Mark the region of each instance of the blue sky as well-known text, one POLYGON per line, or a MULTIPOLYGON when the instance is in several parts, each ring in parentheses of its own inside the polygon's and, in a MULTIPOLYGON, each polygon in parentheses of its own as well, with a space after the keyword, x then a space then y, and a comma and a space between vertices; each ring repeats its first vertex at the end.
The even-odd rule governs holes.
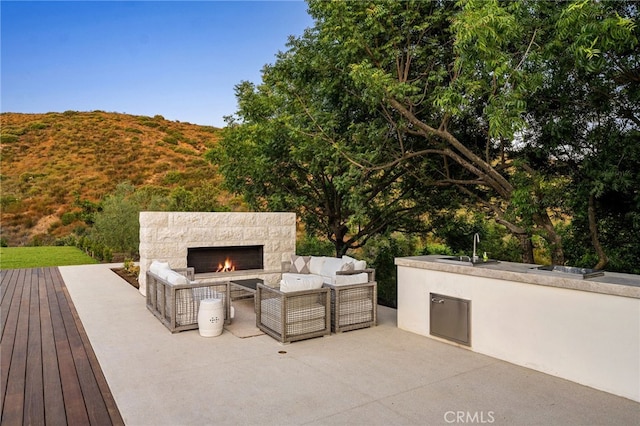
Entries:
POLYGON ((262 66, 274 62, 277 51, 285 51, 289 35, 299 36, 314 23, 306 12, 307 4, 301 1, 203 1, 197 2, 137 1, 115 2, 76 1, 68 2, 15 2, 2 0, 0 4, 1 18, 1 111, 29 113, 61 112, 66 110, 87 111, 99 110, 149 116, 160 114, 167 119, 220 127, 224 126, 223 116, 236 112, 234 86, 244 80, 260 83, 262 66))

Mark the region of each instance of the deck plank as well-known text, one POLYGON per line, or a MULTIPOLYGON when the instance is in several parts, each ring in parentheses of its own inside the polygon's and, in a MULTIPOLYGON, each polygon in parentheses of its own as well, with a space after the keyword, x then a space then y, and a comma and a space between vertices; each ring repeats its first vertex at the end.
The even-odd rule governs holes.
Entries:
POLYGON ((2 342, 2 355, 0 358, 0 388, 2 392, 0 399, 4 407, 8 380, 14 346, 20 301, 23 285, 16 289, 15 283, 18 279, 19 273, 15 273, 15 281, 9 282, 5 282, 3 273, 2 287, 3 293, 7 298, 3 299, 2 310, 2 316, 3 324, 1 340, 2 342), (5 290, 5 287, 9 289, 13 288, 13 291, 9 290, 5 290))
MULTIPOLYGON (((17 304, 15 332, 12 344, 12 354, 9 361, 8 378, 5 391, 2 420, 3 424, 23 424, 24 392, 26 372, 27 346, 30 293, 31 289, 30 284, 31 275, 25 272, 19 275, 22 280, 22 291, 19 299, 16 299, 17 304)), ((12 302, 12 309, 16 308, 12 302)))
POLYGON ((38 420, 44 418, 43 372, 43 351, 41 335, 40 306, 40 290, 38 273, 38 269, 30 269, 30 288, 29 323, 27 341, 27 358, 25 384, 25 395, 23 415, 25 424, 39 424, 38 420))
POLYGON ((52 318, 50 310, 50 304, 56 301, 51 299, 56 296, 52 291, 51 286, 46 286, 47 282, 51 282, 51 273, 52 269, 49 268, 44 271, 40 278, 40 282, 45 284, 44 290, 41 294, 40 313, 42 333, 42 345, 50 355, 43 358, 43 380, 44 400, 46 408, 45 415, 45 423, 54 425, 67 423, 59 369, 58 358, 55 348, 55 339, 52 318))
POLYGON ((69 424, 120 425, 124 423, 71 299, 57 267, 0 271, 2 319, 2 356, 0 360, 2 393, 2 425, 41 424, 60 425, 69 424))

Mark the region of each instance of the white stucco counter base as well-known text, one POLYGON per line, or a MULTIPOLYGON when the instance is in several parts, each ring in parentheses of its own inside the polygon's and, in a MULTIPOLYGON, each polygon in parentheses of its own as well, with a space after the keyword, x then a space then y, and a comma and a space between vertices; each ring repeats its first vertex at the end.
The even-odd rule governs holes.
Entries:
POLYGON ((505 262, 481 266, 467 266, 439 263, 434 260, 440 256, 422 256, 396 259, 398 271, 398 328, 440 340, 430 334, 430 294, 434 293, 471 301, 470 320, 471 350, 640 402, 640 276, 608 273, 601 277, 586 280, 527 273, 534 265, 505 262))

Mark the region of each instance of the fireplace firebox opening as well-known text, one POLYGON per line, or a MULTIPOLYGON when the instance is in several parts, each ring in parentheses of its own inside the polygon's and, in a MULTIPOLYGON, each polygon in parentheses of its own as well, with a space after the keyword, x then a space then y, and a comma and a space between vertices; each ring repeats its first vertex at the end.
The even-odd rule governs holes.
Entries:
POLYGON ((210 247, 200 247, 188 248, 187 259, 187 267, 193 267, 196 273, 224 272, 244 270, 260 270, 264 269, 263 251, 263 245, 253 245, 251 246, 232 246, 210 247))

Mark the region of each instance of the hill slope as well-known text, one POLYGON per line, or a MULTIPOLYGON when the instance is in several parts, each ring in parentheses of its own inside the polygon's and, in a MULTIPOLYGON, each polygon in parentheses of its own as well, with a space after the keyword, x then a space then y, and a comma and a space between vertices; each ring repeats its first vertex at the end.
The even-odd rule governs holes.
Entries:
POLYGON ((205 183, 219 184, 219 178, 214 168, 203 157, 204 152, 214 146, 219 137, 219 129, 186 123, 168 121, 160 116, 151 117, 101 112, 80 112, 69 111, 62 113, 32 114, 0 113, 2 208, 2 236, 11 246, 28 244, 37 235, 61 236, 69 232, 60 222, 62 215, 73 210, 75 197, 96 202, 114 190, 119 183, 128 181, 136 186, 153 185, 168 188, 180 186, 190 189, 205 183))

